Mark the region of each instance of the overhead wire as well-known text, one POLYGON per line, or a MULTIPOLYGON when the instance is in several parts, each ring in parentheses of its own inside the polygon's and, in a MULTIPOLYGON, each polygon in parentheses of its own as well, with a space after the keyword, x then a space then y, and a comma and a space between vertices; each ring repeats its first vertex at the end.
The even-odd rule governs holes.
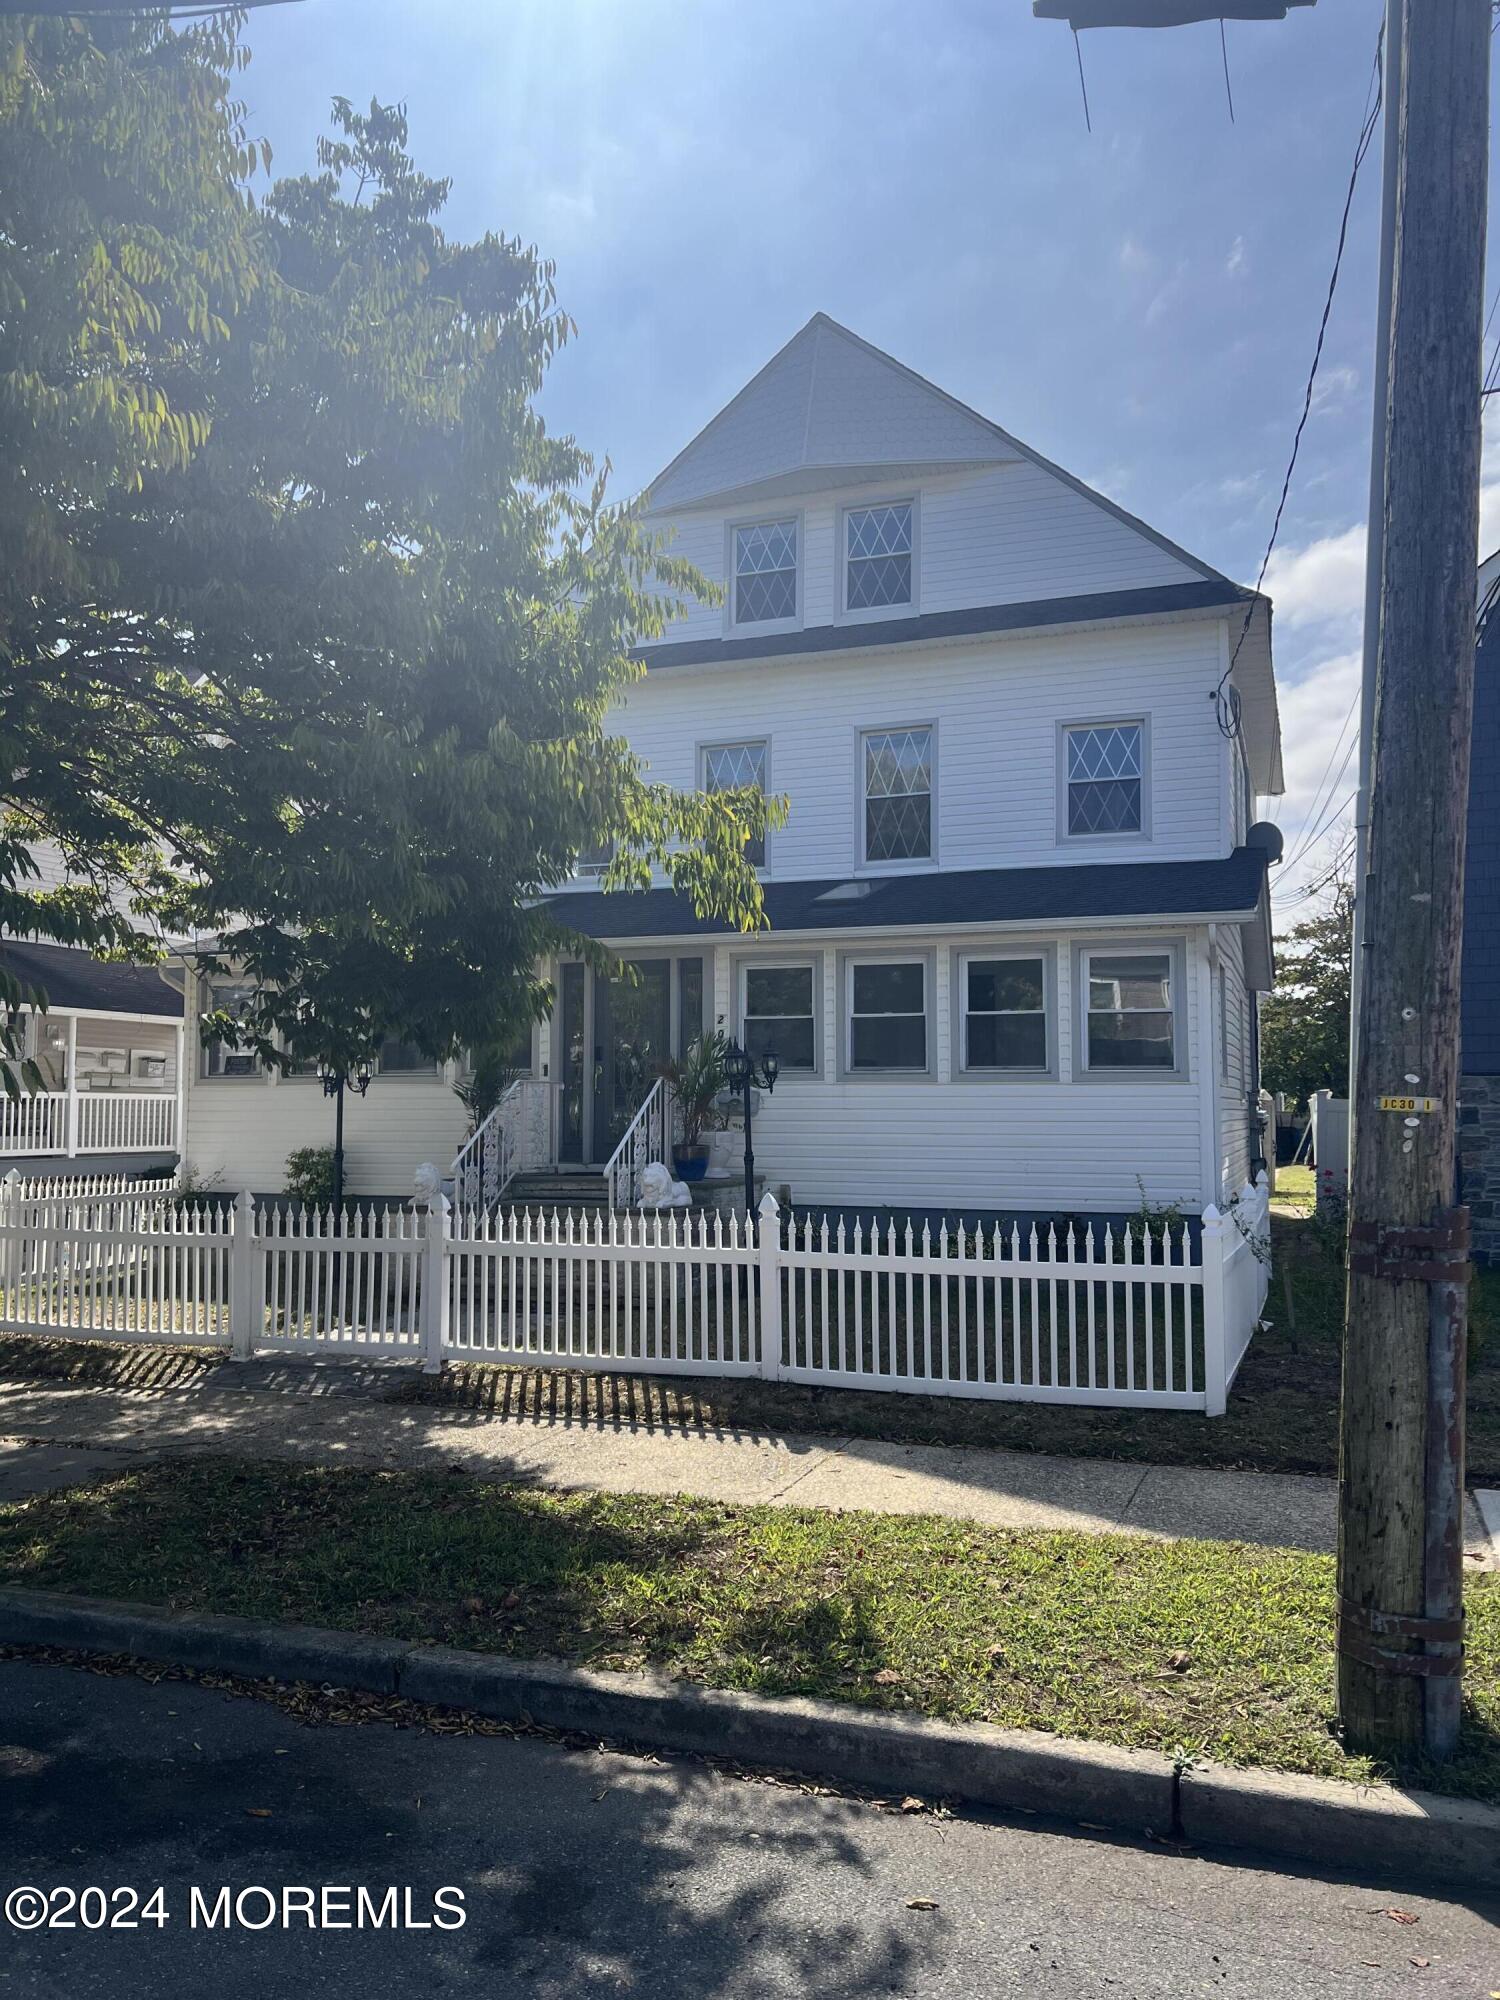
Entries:
POLYGON ((1219 728, 1231 739, 1239 732, 1239 703, 1224 694, 1249 631, 1279 535, 1306 427, 1309 421, 1330 318, 1338 286, 1359 175, 1377 130, 1383 102, 1384 21, 1377 37, 1361 125, 1343 205, 1334 258, 1301 409, 1266 549, 1231 658, 1214 691, 1219 728))

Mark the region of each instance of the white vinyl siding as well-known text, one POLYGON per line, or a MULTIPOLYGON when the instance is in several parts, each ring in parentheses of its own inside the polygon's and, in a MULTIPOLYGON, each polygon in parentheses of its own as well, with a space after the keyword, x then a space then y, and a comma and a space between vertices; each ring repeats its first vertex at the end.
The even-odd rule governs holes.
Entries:
POLYGON ((1130 865, 1144 850, 1154 862, 1226 853, 1228 818, 1220 819, 1227 760, 1209 696, 1220 672, 1220 620, 972 641, 928 650, 830 655, 811 661, 758 661, 746 667, 654 672, 632 685, 611 722, 646 762, 652 780, 690 791, 699 783, 700 744, 775 738, 770 790, 789 800, 790 817, 770 840, 771 879, 833 878, 860 868, 863 832, 861 728, 921 721, 934 725, 936 792, 932 826, 935 866, 966 869, 1031 865, 1076 865, 1082 853, 1103 864, 1130 865), (1151 714, 1151 840, 1072 844, 1058 835, 1058 723, 1065 717, 1151 714))

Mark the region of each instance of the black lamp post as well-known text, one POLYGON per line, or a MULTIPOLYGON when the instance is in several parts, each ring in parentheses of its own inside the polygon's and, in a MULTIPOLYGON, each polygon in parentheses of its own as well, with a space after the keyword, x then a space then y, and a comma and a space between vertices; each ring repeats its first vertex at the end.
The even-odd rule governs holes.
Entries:
POLYGON ((367 1057, 362 1057, 352 1070, 320 1063, 318 1071, 325 1097, 332 1097, 335 1101, 335 1126, 333 1208, 336 1221, 342 1217, 344 1172, 344 1146, 343 1135, 345 1088, 353 1088, 361 1098, 367 1093, 372 1077, 371 1063, 367 1057))
POLYGON ((773 1092, 779 1072, 779 1059, 774 1050, 767 1050, 758 1065, 754 1057, 737 1043, 731 1043, 724 1057, 726 1078, 730 1088, 741 1094, 744 1118, 744 1165, 747 1214, 753 1223, 756 1219, 751 1096, 752 1089, 762 1088, 769 1094, 773 1092))

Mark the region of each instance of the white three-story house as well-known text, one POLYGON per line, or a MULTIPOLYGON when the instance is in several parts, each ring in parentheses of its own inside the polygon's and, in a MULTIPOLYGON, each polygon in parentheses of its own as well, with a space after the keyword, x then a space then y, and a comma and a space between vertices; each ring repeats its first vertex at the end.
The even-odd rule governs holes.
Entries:
MULTIPOLYGON (((671 888, 604 894, 586 863, 564 897, 568 921, 635 966, 633 982, 606 982, 575 960, 555 966, 555 1011, 534 1037, 523 1167, 599 1171, 623 1140, 662 1059, 713 1027, 780 1064, 753 1124, 757 1167, 800 1208, 977 1214, 1120 1213, 1148 1200, 1196 1211, 1246 1180, 1258 1153, 1256 1003, 1272 979, 1267 881, 1275 831, 1255 827, 1254 799, 1283 788, 1267 605, 905 367, 819 314, 659 474, 646 504, 674 550, 722 586, 723 602, 694 608, 643 654, 646 670, 620 703, 618 727, 656 780, 687 789, 760 784, 790 808, 758 856, 769 928, 751 937, 703 922, 671 888)), ((193 1062, 187 1149, 193 1166, 272 1187, 289 1146, 325 1139, 326 1111, 302 1083, 228 1074, 211 1049, 193 1062)), ((440 1076, 421 1066, 380 1079, 349 1119, 351 1184, 368 1192, 403 1192, 418 1161, 456 1152, 463 1116, 440 1076)))

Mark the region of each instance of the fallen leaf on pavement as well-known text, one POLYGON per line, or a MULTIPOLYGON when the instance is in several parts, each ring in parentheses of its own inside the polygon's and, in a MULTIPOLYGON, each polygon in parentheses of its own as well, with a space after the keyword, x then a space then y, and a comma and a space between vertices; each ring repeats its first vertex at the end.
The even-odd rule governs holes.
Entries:
POLYGON ((925 1801, 917 1795, 908 1795, 901 1801, 901 1809, 903 1813, 922 1812, 925 1808, 925 1801))
POLYGON ((906 1906, 910 1909, 924 1911, 934 1910, 940 1906, 937 1899, 926 1897, 916 1897, 908 1900, 906 1906))
POLYGON ((272 1816, 270 1809, 260 1808, 246 1808, 246 1816, 261 1818, 268 1818, 272 1816))
POLYGON ((1382 1912, 1388 1919, 1402 1925, 1410 1926, 1418 1923, 1420 1919, 1418 1915, 1410 1913, 1394 1908, 1387 1908, 1382 1912))
POLYGON ((1408 1961, 1412 1966, 1418 1968, 1425 1968, 1429 1967, 1431 1962, 1429 1958, 1423 1957, 1413 1957, 1408 1961))

